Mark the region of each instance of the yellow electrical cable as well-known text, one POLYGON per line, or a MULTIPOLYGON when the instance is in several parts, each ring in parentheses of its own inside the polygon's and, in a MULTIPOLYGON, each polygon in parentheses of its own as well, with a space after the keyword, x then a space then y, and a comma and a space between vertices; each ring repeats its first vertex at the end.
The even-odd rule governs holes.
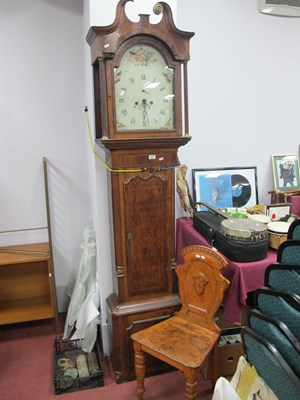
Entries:
POLYGON ((145 168, 141 169, 126 169, 122 170, 114 169, 110 168, 107 164, 99 155, 96 151, 94 145, 91 132, 89 120, 88 115, 88 111, 87 106, 84 111, 85 111, 86 119, 87 123, 88 131, 90 142, 91 147, 94 154, 103 165, 111 172, 115 173, 134 172, 144 172, 148 169, 145 168))

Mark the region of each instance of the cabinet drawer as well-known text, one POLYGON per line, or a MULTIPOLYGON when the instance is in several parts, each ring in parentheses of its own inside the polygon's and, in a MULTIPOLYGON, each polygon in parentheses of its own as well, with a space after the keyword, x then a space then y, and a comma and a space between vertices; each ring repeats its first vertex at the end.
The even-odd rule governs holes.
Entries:
POLYGON ((177 156, 174 152, 162 151, 159 149, 149 149, 145 150, 142 150, 133 154, 114 154, 111 160, 112 168, 128 168, 137 167, 139 168, 148 167, 159 168, 157 167, 176 166, 177 164, 177 156))

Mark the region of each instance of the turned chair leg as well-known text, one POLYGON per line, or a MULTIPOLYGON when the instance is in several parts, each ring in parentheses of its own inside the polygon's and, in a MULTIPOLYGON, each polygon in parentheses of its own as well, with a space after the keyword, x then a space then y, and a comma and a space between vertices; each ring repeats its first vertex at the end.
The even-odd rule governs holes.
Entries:
POLYGON ((208 361, 209 369, 209 373, 212 386, 214 388, 215 385, 218 378, 217 359, 217 344, 216 344, 211 352, 210 352, 208 361))
POLYGON ((135 369, 137 385, 137 399, 139 400, 143 400, 143 396, 145 389, 144 385, 145 375, 145 356, 143 352, 139 343, 135 342, 134 341, 135 361, 135 369))
POLYGON ((185 377, 185 389, 184 400, 196 400, 197 392, 197 380, 199 375, 200 369, 190 369, 188 368, 183 370, 183 373, 185 377))

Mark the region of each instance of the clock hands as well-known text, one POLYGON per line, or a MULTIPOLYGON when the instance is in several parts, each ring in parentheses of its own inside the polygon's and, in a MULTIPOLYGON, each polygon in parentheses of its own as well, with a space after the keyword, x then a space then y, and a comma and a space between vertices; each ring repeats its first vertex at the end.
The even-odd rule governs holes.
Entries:
POLYGON ((149 127, 149 121, 147 109, 149 109, 151 106, 148 104, 146 99, 142 99, 142 103, 140 104, 139 109, 142 109, 142 126, 145 127, 149 127))
MULTIPOLYGON (((120 121, 117 122, 119 130, 132 129, 169 129, 161 126, 165 124, 169 125, 169 121, 166 123, 168 109, 168 105, 170 94, 167 93, 170 91, 163 86, 167 79, 165 75, 159 77, 153 76, 149 76, 148 70, 143 70, 134 74, 127 69, 115 73, 115 82, 119 93, 118 106, 118 112, 120 115, 120 121)), ((129 54, 135 55, 134 51, 129 54)))

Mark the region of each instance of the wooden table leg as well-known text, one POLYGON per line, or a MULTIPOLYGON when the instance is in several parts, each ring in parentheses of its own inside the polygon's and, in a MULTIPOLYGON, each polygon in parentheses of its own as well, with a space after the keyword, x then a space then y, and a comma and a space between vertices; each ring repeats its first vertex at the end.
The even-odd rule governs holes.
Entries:
POLYGON ((143 400, 143 396, 145 389, 144 385, 145 375, 145 357, 143 352, 139 343, 135 342, 134 341, 135 361, 135 368, 137 384, 137 399, 139 400, 143 400))

